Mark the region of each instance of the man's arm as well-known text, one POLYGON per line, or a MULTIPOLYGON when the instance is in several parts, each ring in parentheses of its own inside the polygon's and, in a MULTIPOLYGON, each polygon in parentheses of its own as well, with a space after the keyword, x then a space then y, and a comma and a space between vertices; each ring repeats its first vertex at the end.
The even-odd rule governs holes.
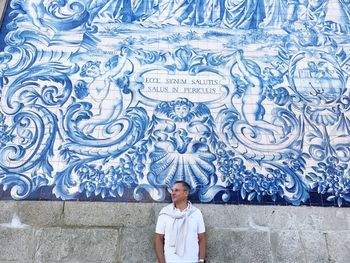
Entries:
POLYGON ((198 234, 199 248, 199 259, 205 259, 206 257, 206 241, 205 232, 198 234))
POLYGON ((164 236, 165 235, 156 233, 155 236, 155 245, 156 255, 159 263, 167 263, 165 262, 164 251, 164 236))

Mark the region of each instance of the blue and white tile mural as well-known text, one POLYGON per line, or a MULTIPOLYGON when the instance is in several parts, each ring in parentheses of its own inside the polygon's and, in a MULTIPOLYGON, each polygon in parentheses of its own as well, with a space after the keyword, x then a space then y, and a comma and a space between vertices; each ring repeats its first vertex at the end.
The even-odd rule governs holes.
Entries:
POLYGON ((193 201, 208 203, 300 204, 350 206, 350 104, 348 76, 350 69, 350 0, 56 0, 11 0, 8 5, 1 32, 0 75, 0 182, 2 199, 41 199, 127 201, 164 201, 169 199, 168 190, 175 180, 185 180, 191 185, 193 201))

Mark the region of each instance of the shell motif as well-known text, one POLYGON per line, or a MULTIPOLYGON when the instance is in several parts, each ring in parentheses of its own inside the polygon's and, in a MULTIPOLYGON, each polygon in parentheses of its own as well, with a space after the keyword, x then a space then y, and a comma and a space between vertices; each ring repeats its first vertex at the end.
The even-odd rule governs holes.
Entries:
POLYGON ((181 180, 186 181, 191 187, 193 189, 199 186, 208 185, 210 176, 215 173, 215 168, 213 163, 216 158, 215 155, 210 152, 208 145, 198 142, 189 143, 184 152, 178 150, 176 142, 168 141, 169 140, 155 143, 154 151, 150 155, 151 161, 150 172, 154 174, 157 183, 160 184, 170 186, 176 181, 181 180))

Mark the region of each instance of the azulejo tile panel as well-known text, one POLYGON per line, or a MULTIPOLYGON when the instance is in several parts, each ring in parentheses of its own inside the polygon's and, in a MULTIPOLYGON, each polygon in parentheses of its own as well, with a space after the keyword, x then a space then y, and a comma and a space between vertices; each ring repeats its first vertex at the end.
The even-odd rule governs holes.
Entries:
POLYGON ((216 0, 116 0, 11 0, 7 8, 1 31, 0 76, 1 99, 0 120, 0 174, 1 198, 121 201, 164 201, 169 199, 168 188, 177 180, 185 180, 191 185, 193 201, 207 203, 299 204, 347 206, 350 199, 350 175, 348 165, 350 153, 348 73, 350 69, 349 48, 350 1, 216 0))

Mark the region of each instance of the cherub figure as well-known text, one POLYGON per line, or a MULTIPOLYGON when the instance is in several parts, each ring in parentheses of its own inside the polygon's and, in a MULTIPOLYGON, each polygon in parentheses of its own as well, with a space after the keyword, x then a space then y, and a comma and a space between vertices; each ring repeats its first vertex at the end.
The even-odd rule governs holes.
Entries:
POLYGON ((41 31, 48 31, 48 27, 42 22, 44 22, 45 8, 44 3, 45 5, 45 0, 32 0, 30 1, 22 1, 21 5, 23 9, 26 13, 31 19, 34 26, 35 26, 41 31))
POLYGON ((215 156, 211 151, 209 144, 209 139, 214 133, 212 125, 213 121, 209 109, 202 103, 194 103, 185 98, 179 98, 173 101, 162 102, 156 107, 154 117, 153 115, 154 127, 152 134, 154 141, 154 149, 150 154, 151 161, 150 168, 150 175, 155 176, 157 184, 163 184, 185 178, 191 182, 191 187, 195 188, 199 185, 208 185, 210 176, 216 171, 213 163, 215 156))
MULTIPOLYGON (((246 85, 242 99, 242 105, 241 110, 243 117, 249 125, 262 129, 271 134, 272 138, 271 142, 275 142, 277 138, 283 137, 284 135, 283 127, 275 125, 265 120, 264 121, 265 109, 262 104, 266 97, 265 92, 264 81, 261 75, 259 68, 255 69, 255 68, 249 66, 247 62, 243 57, 243 50, 239 50, 235 53, 235 57, 238 69, 242 75, 246 83, 246 85)), ((283 100, 285 99, 279 97, 274 98, 277 104, 282 104, 281 98, 283 100)))
POLYGON ((87 85, 89 97, 88 98, 92 105, 93 116, 87 120, 82 120, 78 125, 79 129, 83 130, 87 134, 93 133, 96 127, 113 123, 121 113, 123 109, 123 99, 121 90, 128 79, 123 78, 123 76, 118 77, 120 74, 126 62, 126 55, 121 54, 121 55, 114 56, 105 64, 103 69, 101 69, 101 62, 87 61, 82 67, 80 75, 88 80, 87 85))
POLYGON ((169 111, 169 117, 176 121, 183 121, 187 122, 193 118, 194 116, 193 112, 191 112, 192 109, 194 105, 192 102, 185 98, 179 98, 174 101, 170 102, 171 107, 172 105, 172 109, 173 110, 169 111))
MULTIPOLYGON (((169 102, 163 102, 158 105, 153 119, 155 122, 155 126, 154 133, 159 140, 165 140, 172 136, 175 138, 179 137, 197 141, 198 140, 202 140, 210 136, 210 129, 207 121, 211 118, 209 109, 204 104, 200 103, 195 105, 194 103, 185 98, 179 98, 169 102)), ((181 143, 176 143, 182 147, 184 140, 181 143)), ((180 142, 180 140, 176 141, 180 142)))

